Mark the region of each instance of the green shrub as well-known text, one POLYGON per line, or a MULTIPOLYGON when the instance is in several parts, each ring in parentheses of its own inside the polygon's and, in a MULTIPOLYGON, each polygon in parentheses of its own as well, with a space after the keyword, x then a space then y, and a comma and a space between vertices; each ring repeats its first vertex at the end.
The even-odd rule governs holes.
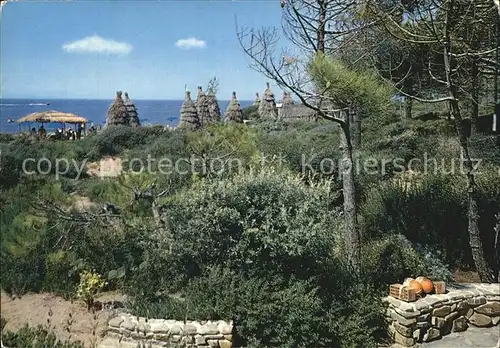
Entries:
POLYGON ((27 348, 84 348, 84 344, 79 341, 62 341, 57 339, 54 333, 41 326, 34 328, 27 325, 15 332, 2 332, 2 342, 6 347, 27 348))
POLYGON ((260 118, 258 111, 258 106, 256 105, 252 105, 242 109, 243 117, 244 120, 256 120, 260 118))
POLYGON ((147 262, 140 271, 155 280, 146 288, 159 289, 167 283, 172 291, 177 284, 180 288, 188 279, 198 276, 209 266, 226 265, 231 269, 256 276, 263 272, 279 270, 287 274, 295 274, 299 277, 306 276, 316 268, 333 247, 335 240, 332 230, 338 213, 334 203, 338 194, 331 192, 327 182, 311 187, 304 185, 301 178, 287 173, 274 173, 272 169, 266 169, 258 173, 247 173, 223 180, 202 180, 193 184, 192 188, 167 201, 163 213, 169 230, 153 234, 151 244, 146 249, 147 262))

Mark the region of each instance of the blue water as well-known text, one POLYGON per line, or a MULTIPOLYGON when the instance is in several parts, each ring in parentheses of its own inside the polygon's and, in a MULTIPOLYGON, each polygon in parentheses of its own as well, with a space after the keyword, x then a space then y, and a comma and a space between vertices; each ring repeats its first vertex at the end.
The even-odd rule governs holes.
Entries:
MULTIPOLYGON (((8 123, 9 118, 16 120, 31 113, 50 110, 72 113, 86 118, 95 125, 104 125, 106 117, 107 111, 113 100, 90 100, 50 99, 43 100, 39 99, 0 99, 0 132, 5 133, 14 133, 19 131, 19 127, 17 123, 8 123)), ((180 112, 183 100, 133 100, 137 108, 140 120, 143 125, 156 124, 176 126, 179 120, 180 112)), ((219 106, 223 113, 227 107, 229 101, 219 101, 219 106)), ((46 124, 45 128, 49 130, 57 129, 61 125, 57 124, 46 124)), ((253 101, 240 101, 241 106, 244 107, 251 105, 253 101)), ((26 123, 20 126, 22 131, 28 131, 30 126, 26 123)), ((31 124, 31 127, 38 127, 38 124, 31 124)))

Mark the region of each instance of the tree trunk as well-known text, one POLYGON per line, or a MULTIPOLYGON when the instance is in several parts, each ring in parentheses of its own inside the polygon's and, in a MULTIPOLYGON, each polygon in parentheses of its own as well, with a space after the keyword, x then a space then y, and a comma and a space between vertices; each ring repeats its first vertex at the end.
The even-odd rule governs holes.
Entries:
POLYGON ((473 129, 475 132, 477 130, 479 115, 479 88, 480 90, 479 81, 479 74, 478 63, 475 59, 472 64, 472 89, 471 93, 472 101, 472 112, 471 114, 473 129))
MULTIPOLYGON (((405 96, 404 101, 404 112, 403 116, 406 118, 412 118, 412 114, 413 100, 412 98, 405 96)), ((409 95, 413 95, 413 86, 410 80, 405 80, 404 85, 404 91, 409 95)))
POLYGON ((325 53, 325 34, 326 24, 327 4, 328 0, 319 0, 318 3, 320 7, 319 17, 318 18, 319 20, 317 32, 317 52, 325 53))
POLYGON ((360 252, 361 244, 357 215, 357 207, 355 197, 354 167, 353 164, 353 152, 350 133, 349 116, 347 113, 344 117, 345 122, 340 125, 340 147, 342 155, 342 160, 340 165, 340 169, 342 174, 344 207, 345 231, 345 242, 348 261, 355 271, 359 271, 361 266, 360 252))
POLYGON ((352 108, 349 112, 350 120, 349 118, 350 125, 351 139, 353 148, 356 149, 361 145, 361 130, 362 120, 359 109, 357 108, 352 108))
POLYGON ((412 118, 412 111, 413 101, 411 98, 407 97, 405 97, 404 104, 404 112, 403 116, 406 118, 412 118))

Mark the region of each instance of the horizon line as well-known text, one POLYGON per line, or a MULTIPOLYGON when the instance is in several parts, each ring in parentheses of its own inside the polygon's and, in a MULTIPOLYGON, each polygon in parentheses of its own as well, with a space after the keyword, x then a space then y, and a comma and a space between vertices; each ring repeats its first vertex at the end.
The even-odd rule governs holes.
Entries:
MULTIPOLYGON (((0 100, 6 100, 4 99, 15 100, 36 100, 40 101, 49 100, 99 100, 106 101, 113 100, 116 98, 107 98, 109 99, 103 98, 63 98, 49 97, 45 98, 33 97, 0 97, 0 100)), ((177 101, 184 100, 184 98, 178 99, 153 99, 135 98, 131 98, 132 100, 153 101, 177 101)), ((251 99, 238 99, 241 101, 254 101, 251 99)), ((229 101, 232 99, 219 99, 217 100, 225 101, 229 101)))

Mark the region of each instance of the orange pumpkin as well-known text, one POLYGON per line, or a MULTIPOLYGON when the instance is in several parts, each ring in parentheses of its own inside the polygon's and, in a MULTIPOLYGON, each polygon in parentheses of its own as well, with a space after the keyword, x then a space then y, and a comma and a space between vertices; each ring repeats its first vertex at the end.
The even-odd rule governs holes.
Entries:
POLYGON ((418 276, 415 280, 419 282, 424 292, 427 294, 433 291, 434 287, 433 282, 429 279, 425 277, 421 276, 419 278, 418 276))
POLYGON ((416 280, 412 278, 406 278, 403 284, 403 285, 408 286, 414 290, 417 295, 421 294, 423 290, 421 284, 416 280))

